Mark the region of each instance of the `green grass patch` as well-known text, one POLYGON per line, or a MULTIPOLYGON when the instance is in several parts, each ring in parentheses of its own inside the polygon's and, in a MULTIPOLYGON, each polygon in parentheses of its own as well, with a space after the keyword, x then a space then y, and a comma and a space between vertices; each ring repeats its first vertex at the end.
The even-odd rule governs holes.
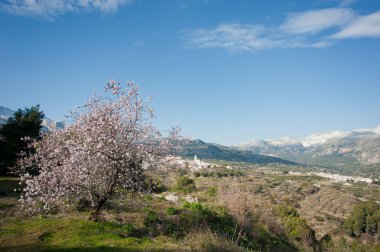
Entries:
POLYGON ((0 181, 17 181, 18 183, 19 179, 18 177, 17 177, 0 177, 0 181))
POLYGON ((166 242, 161 241, 157 242, 153 240, 146 238, 127 237, 128 233, 131 232, 131 228, 125 225, 105 222, 93 222, 77 218, 31 218, 29 219, 9 219, 5 225, 1 226, 0 233, 0 251, 101 251, 165 251, 165 247, 175 247, 176 245, 170 241, 166 242))

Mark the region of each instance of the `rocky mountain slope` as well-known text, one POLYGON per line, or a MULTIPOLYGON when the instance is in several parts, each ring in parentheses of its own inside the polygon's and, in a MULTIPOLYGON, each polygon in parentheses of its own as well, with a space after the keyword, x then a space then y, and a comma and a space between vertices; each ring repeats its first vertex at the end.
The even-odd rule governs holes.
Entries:
POLYGON ((240 150, 251 151, 257 154, 268 155, 303 163, 319 165, 336 166, 363 166, 372 165, 380 163, 380 125, 376 128, 372 129, 361 129, 345 132, 336 131, 313 134, 302 139, 295 139, 287 138, 272 140, 255 140, 235 147, 240 150))

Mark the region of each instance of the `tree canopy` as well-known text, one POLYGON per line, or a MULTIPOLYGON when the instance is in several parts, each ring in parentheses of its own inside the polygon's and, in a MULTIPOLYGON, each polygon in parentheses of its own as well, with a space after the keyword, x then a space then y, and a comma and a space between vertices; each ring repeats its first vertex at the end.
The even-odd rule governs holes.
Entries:
POLYGON ((354 205, 353 211, 350 217, 346 220, 345 225, 347 232, 351 235, 356 236, 360 236, 363 232, 371 235, 375 235, 378 233, 378 229, 380 224, 380 205, 372 201, 367 201, 365 202, 361 202, 355 206, 354 205))
POLYGON ((23 109, 19 109, 15 112, 13 116, 9 118, 6 122, 0 129, 0 175, 4 175, 9 174, 9 168, 13 166, 17 159, 18 154, 22 151, 26 151, 28 146, 27 142, 22 139, 27 138, 35 139, 39 137, 42 126, 42 121, 44 117, 44 113, 40 109, 39 105, 23 109))

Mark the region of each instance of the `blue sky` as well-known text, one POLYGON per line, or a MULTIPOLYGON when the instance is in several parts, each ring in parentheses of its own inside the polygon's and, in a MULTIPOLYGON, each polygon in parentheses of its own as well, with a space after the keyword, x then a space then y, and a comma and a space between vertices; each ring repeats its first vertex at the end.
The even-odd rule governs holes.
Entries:
POLYGON ((70 110, 84 103, 93 91, 101 92, 107 80, 111 78, 123 82, 134 80, 139 84, 144 96, 151 95, 155 97, 152 104, 156 112, 155 124, 162 130, 179 123, 184 134, 207 141, 225 144, 236 144, 257 138, 302 137, 314 132, 374 127, 380 124, 380 1, 370 0, 261 1, 249 0, 64 0, 6 0, 0 2, 0 104, 14 109, 39 104, 48 116, 58 120, 70 110))

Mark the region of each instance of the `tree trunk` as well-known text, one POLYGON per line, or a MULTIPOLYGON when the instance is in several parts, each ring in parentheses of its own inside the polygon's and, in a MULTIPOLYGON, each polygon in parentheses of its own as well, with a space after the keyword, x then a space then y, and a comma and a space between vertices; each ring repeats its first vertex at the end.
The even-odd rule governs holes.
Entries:
POLYGON ((96 221, 98 221, 99 214, 100 210, 104 204, 107 200, 107 196, 106 198, 104 198, 98 201, 97 205, 94 208, 91 213, 89 217, 89 220, 96 221))

